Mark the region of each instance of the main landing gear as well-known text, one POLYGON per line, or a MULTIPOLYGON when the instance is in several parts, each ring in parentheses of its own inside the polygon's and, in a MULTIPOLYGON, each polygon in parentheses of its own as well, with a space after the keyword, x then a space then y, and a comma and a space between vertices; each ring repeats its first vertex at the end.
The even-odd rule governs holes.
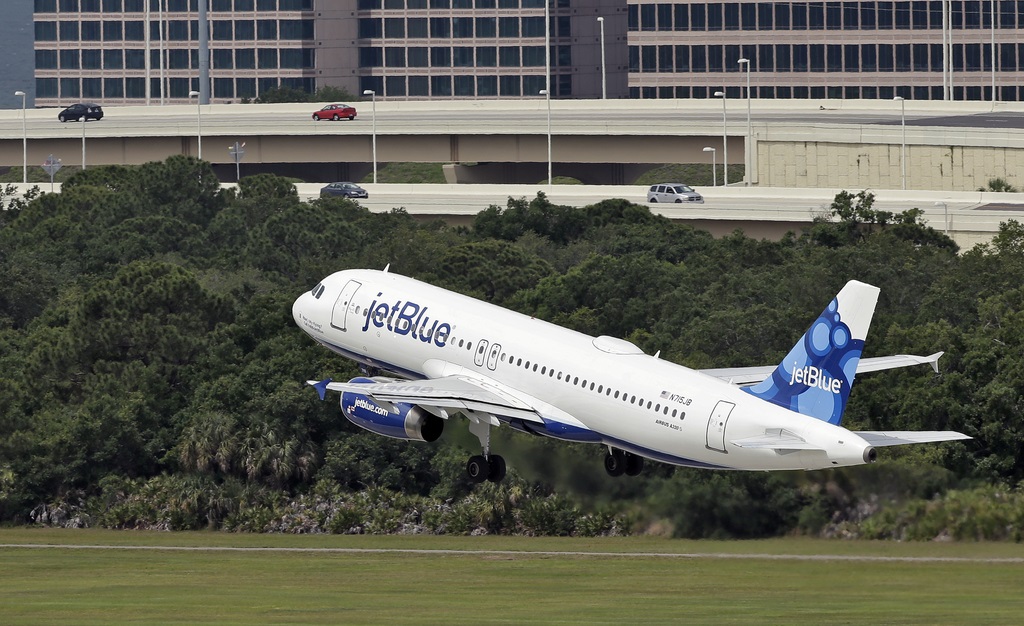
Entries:
POLYGON ((644 458, 640 456, 621 450, 613 448, 609 448, 609 453, 605 456, 604 463, 605 469, 608 474, 613 477, 620 476, 624 474, 628 476, 637 476, 642 472, 644 465, 644 458))
POLYGON ((506 464, 503 458, 499 455, 490 454, 488 458, 483 455, 475 455, 470 458, 467 464, 467 473, 472 481, 476 483, 481 483, 488 480, 496 483, 501 481, 506 476, 506 464))
POLYGON ((476 483, 481 483, 485 481, 500 482, 506 476, 506 464, 504 458, 498 455, 490 454, 489 445, 490 426, 498 426, 497 419, 489 414, 468 410, 464 412, 470 420, 470 432, 477 436, 483 448, 483 455, 473 455, 469 460, 466 467, 469 478, 476 483))

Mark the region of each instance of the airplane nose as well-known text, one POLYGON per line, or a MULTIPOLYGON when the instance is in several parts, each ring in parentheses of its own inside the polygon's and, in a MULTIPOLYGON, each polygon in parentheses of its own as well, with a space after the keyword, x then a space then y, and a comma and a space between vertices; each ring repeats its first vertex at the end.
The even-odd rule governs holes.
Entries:
POLYGON ((292 311, 294 321, 300 328, 304 326, 301 321, 304 309, 304 305, 305 301, 309 295, 308 293, 304 293, 296 299, 293 304, 292 311))

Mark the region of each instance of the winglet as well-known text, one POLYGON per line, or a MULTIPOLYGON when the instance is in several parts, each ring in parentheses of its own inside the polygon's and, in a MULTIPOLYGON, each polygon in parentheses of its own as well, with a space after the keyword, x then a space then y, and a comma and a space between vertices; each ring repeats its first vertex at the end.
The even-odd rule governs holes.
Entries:
POLYGON ((318 382, 308 381, 308 384, 312 385, 316 390, 322 402, 325 398, 328 385, 332 382, 332 378, 328 378, 318 382))
POLYGON ((750 394, 796 412, 839 425, 858 366, 879 292, 879 288, 856 281, 850 281, 831 302, 770 376, 755 386, 744 388, 750 394))

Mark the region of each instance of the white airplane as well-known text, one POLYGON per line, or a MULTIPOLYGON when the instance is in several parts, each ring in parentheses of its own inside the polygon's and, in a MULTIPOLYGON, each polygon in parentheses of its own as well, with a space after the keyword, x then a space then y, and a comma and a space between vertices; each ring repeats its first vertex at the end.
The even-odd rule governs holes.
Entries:
POLYGON ((647 355, 630 342, 607 336, 593 337, 384 270, 349 270, 333 273, 295 301, 292 313, 298 326, 320 344, 359 363, 367 375, 347 382, 309 381, 323 399, 327 390, 341 392, 341 410, 350 421, 374 433, 405 440, 435 441, 452 415, 463 413, 484 451, 468 459, 467 472, 475 482, 502 480, 507 466, 501 456, 490 453, 490 429, 504 424, 524 432, 569 441, 606 445, 605 468, 611 476, 640 474, 645 458, 682 466, 742 470, 810 470, 875 462, 877 447, 970 438, 953 431, 850 431, 839 424, 856 373, 929 363, 936 370, 941 352, 925 357, 906 355, 860 359, 880 289, 857 281, 847 283, 778 366, 697 371, 647 355), (371 377, 386 371, 402 378, 371 377))

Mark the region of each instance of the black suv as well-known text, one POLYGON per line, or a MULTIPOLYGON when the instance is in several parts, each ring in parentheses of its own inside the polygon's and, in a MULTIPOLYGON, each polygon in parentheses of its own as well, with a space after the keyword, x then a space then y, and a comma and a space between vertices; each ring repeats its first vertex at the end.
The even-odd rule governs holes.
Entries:
POLYGON ((93 103, 79 103, 69 106, 58 114, 58 118, 60 122, 84 120, 92 119, 99 120, 103 118, 103 111, 100 105, 93 103))

